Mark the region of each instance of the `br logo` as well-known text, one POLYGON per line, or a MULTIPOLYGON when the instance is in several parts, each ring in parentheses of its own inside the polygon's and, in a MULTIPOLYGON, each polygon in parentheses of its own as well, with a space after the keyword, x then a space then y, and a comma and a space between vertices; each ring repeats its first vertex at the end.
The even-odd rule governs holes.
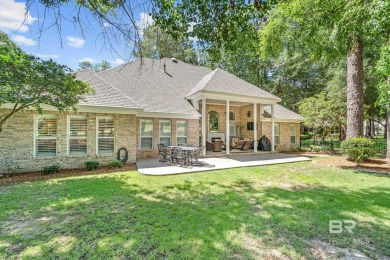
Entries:
POLYGON ((329 220, 329 233, 336 234, 342 233, 345 230, 350 233, 353 233, 353 229, 354 229, 356 224, 355 221, 351 220, 329 220))

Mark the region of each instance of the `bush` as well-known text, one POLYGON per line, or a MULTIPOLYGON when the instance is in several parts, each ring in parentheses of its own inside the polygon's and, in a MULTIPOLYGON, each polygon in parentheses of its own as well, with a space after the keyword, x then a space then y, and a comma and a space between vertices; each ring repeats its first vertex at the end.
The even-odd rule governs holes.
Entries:
POLYGON ((321 146, 314 145, 310 145, 310 151, 315 152, 319 152, 323 149, 322 148, 321 146))
POLYGON ((100 164, 99 162, 95 161, 87 161, 83 164, 85 165, 87 170, 90 171, 94 170, 99 168, 100 164))
POLYGON ((313 138, 313 133, 311 132, 306 132, 308 133, 301 134, 300 138, 302 139, 300 140, 308 140, 313 138))
POLYGON ((9 178, 15 175, 23 169, 18 165, 13 164, 15 163, 10 164, 12 163, 6 163, 6 167, 7 171, 5 174, 2 174, 7 178, 9 178))
POLYGON ((376 156, 375 155, 375 151, 373 148, 373 142, 371 139, 359 137, 360 138, 351 138, 341 143, 341 151, 343 154, 347 154, 349 158, 350 159, 355 162, 359 165, 370 157, 376 156))
POLYGON ((43 173, 46 174, 51 174, 59 172, 61 168, 61 166, 57 164, 52 165, 48 166, 47 166, 43 168, 43 173))
POLYGON ((109 161, 108 165, 112 168, 118 168, 122 167, 123 164, 122 161, 118 160, 111 160, 113 161, 109 161))

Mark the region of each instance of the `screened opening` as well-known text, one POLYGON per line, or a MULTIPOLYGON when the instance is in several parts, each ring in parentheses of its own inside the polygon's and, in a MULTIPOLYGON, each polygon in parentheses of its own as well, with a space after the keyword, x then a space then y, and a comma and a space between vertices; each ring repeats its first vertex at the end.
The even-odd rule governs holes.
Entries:
POLYGON ((164 146, 170 146, 171 144, 171 121, 169 120, 161 120, 159 123, 159 142, 160 144, 164 144, 164 146))
POLYGON ((98 120, 98 154, 109 154, 114 153, 114 122, 113 118, 101 118, 99 119, 98 120))
POLYGON ((87 118, 85 117, 71 117, 69 120, 69 155, 83 155, 87 154, 87 118))
POLYGON ((217 112, 215 111, 211 111, 208 113, 209 117, 209 128, 210 132, 218 132, 219 130, 219 116, 217 112))
POLYGON ((36 146, 36 156, 41 157, 52 156, 56 156, 57 146, 57 117, 54 115, 48 115, 46 116, 45 115, 37 117, 36 128, 36 134, 35 138, 36 146))
POLYGON ((153 120, 141 120, 140 123, 140 139, 141 137, 140 144, 140 148, 143 150, 153 149, 153 120))

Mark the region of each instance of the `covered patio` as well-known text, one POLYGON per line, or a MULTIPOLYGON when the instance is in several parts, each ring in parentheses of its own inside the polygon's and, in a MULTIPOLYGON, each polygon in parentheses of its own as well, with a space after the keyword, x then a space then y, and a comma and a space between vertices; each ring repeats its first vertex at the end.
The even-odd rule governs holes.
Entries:
POLYGON ((297 155, 277 153, 262 153, 260 154, 254 154, 230 156, 226 156, 203 158, 198 160, 205 164, 205 166, 190 166, 186 167, 172 166, 167 164, 163 164, 154 158, 142 159, 137 160, 137 164, 138 170, 141 174, 158 176, 163 175, 183 174, 188 173, 206 171, 223 169, 245 167, 278 164, 307 161, 311 160, 307 157, 297 155))

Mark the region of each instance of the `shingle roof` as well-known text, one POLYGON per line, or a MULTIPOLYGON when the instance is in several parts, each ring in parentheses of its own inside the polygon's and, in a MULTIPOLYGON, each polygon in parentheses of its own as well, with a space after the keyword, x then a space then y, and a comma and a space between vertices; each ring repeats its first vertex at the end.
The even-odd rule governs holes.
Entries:
MULTIPOLYGON (((275 109, 274 113, 275 119, 277 119, 284 120, 282 119, 296 120, 303 121, 304 119, 302 116, 282 106, 278 104, 275 104, 274 109, 275 109)), ((266 118, 270 118, 271 116, 271 107, 269 106, 264 106, 264 115, 266 118)))
POLYGON ((217 69, 211 72, 202 79, 187 95, 187 97, 192 95, 200 91, 207 91, 214 92, 225 93, 255 97, 273 99, 280 101, 280 98, 251 84, 240 78, 221 69, 217 68, 217 69))
POLYGON ((125 95, 113 86, 106 82, 100 77, 91 71, 86 69, 76 72, 77 79, 87 82, 91 85, 95 92, 90 95, 86 95, 82 101, 80 101, 80 105, 87 105, 98 106, 111 107, 132 108, 136 108, 141 109, 141 106, 136 103, 129 97, 125 95))
MULTIPOLYGON (((144 112, 157 113, 165 113, 178 114, 192 116, 200 116, 198 112, 187 99, 185 98, 202 90, 210 92, 217 92, 255 97, 273 99, 277 101, 281 99, 225 71, 218 69, 213 71, 206 67, 196 66, 179 61, 173 61, 169 59, 154 60, 148 58, 144 58, 113 68, 98 73, 94 73, 88 70, 84 70, 77 72, 77 78, 90 83, 97 92, 93 95, 89 95, 85 97, 86 101, 80 104, 112 107, 135 108, 143 109, 144 112)), ((277 119, 283 119, 304 120, 301 116, 279 105, 275 105, 275 115, 277 119)), ((265 114, 270 113, 270 108, 265 106, 265 114)))
POLYGON ((174 113, 195 116, 199 116, 199 114, 193 106, 185 99, 185 95, 206 75, 212 71, 205 67, 195 66, 179 61, 175 62, 169 59, 153 60, 145 57, 142 61, 138 60, 104 71, 98 73, 103 79, 112 85, 116 86, 119 90, 135 100, 144 107, 145 112, 164 113, 174 113), (166 65, 166 72, 164 72, 164 62, 166 65))

